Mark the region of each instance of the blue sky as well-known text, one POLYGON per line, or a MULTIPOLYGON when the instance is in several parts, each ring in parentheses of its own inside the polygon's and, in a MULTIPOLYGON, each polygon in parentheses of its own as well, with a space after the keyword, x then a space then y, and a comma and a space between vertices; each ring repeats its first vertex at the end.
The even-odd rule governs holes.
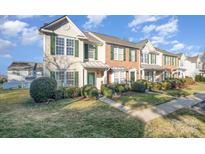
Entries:
MULTIPOLYGON (((150 39, 155 46, 162 48, 174 53, 184 52, 188 55, 195 55, 205 50, 205 16, 107 16, 101 15, 103 16, 68 16, 81 30, 86 31, 94 31, 111 35, 117 36, 126 40, 137 42, 141 40, 146 38, 150 39)), ((5 74, 8 66, 10 65, 12 61, 31 61, 42 62, 43 49, 42 48, 42 39, 38 32, 38 28, 44 24, 53 21, 61 16, 0 16, 0 74, 5 74)))

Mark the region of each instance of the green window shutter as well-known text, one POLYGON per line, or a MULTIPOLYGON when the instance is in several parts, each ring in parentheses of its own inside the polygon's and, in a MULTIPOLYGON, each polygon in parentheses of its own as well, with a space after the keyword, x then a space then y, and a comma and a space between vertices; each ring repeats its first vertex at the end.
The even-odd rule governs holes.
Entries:
POLYGON ((55 34, 53 32, 50 37, 50 53, 51 55, 55 55, 55 34))
POLYGON ((95 53, 95 60, 98 60, 98 46, 96 44, 95 53))
POLYGON ((88 44, 84 44, 84 59, 88 59, 88 44))
POLYGON ((77 72, 75 72, 75 86, 78 87, 79 85, 79 73, 77 72))
POLYGON ((57 78, 55 76, 55 72, 53 71, 50 72, 50 77, 53 79, 57 78))
POLYGON ((109 51, 111 52, 110 55, 111 60, 114 60, 114 47, 112 46, 110 46, 111 50, 109 51))
POLYGON ((126 61, 126 48, 124 48, 124 55, 123 58, 124 56, 124 61, 126 61))
POLYGON ((79 40, 75 40, 75 57, 79 57, 79 40))
POLYGON ((129 49, 129 61, 131 61, 131 49, 129 49))

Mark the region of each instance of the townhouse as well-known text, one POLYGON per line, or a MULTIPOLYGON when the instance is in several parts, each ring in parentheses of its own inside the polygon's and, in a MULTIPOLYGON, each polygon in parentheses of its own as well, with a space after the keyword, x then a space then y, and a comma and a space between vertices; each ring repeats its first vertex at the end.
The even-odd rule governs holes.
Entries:
MULTIPOLYGON (((90 84, 95 85, 99 90, 102 84, 111 83, 129 83, 140 79, 144 79, 155 82, 160 81, 166 78, 173 77, 173 71, 174 72, 178 72, 179 56, 154 47, 151 42, 147 39, 137 43, 127 41, 116 37, 94 32, 83 32, 66 16, 63 17, 43 26, 39 29, 40 33, 43 37, 44 62, 43 65, 44 75, 51 77, 56 79, 59 86, 77 86, 82 87, 83 85, 90 84)), ((178 77, 178 73, 175 74, 174 77, 178 77)))

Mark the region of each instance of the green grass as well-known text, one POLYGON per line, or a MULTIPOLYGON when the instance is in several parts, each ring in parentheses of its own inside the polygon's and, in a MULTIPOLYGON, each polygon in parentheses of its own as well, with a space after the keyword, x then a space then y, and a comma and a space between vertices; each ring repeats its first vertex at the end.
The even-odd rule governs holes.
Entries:
POLYGON ((144 124, 135 118, 130 117, 127 115, 111 107, 96 100, 84 100, 71 103, 71 99, 64 100, 49 104, 34 104, 30 98, 27 90, 13 90, 1 92, 0 97, 0 137, 143 137, 143 132, 144 124))
POLYGON ((167 116, 156 119, 148 123, 145 127, 144 133, 144 137, 203 137, 204 139, 205 135, 205 115, 192 110, 186 109, 181 109, 167 116))
POLYGON ((174 99, 173 97, 165 94, 153 93, 135 93, 135 95, 133 96, 122 96, 119 98, 115 99, 116 102, 117 100, 117 102, 129 107, 133 109, 137 109, 137 110, 146 108, 158 105, 164 103, 173 99, 174 99))

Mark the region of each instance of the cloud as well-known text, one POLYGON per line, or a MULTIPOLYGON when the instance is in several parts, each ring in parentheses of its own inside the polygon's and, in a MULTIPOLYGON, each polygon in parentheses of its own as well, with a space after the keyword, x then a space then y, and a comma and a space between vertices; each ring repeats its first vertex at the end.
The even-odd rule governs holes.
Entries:
POLYGON ((174 44, 172 48, 170 50, 174 51, 178 51, 184 49, 185 48, 185 44, 181 43, 178 43, 174 44))
POLYGON ((86 22, 83 26, 83 28, 90 30, 91 29, 98 27, 103 21, 107 16, 105 15, 88 15, 87 17, 87 21, 86 22))
POLYGON ((22 37, 21 41, 22 39, 22 44, 25 45, 31 44, 36 42, 40 40, 40 38, 37 27, 31 27, 29 28, 25 28, 22 32, 22 37))
POLYGON ((167 16, 163 16, 147 15, 138 15, 134 16, 134 18, 129 24, 128 22, 128 27, 132 29, 132 31, 137 32, 140 28, 141 25, 147 23, 155 22, 161 19, 166 17, 167 16))
POLYGON ((156 26, 157 25, 151 25, 147 26, 147 25, 143 27, 143 32, 145 33, 149 33, 154 30, 155 30, 156 26))
POLYGON ((15 43, 12 43, 11 41, 0 39, 0 52, 4 52, 3 51, 15 46, 15 43))
POLYGON ((17 15, 16 17, 19 19, 23 19, 36 17, 38 15, 17 15))
POLYGON ((9 20, 5 21, 1 26, 0 24, 0 30, 2 34, 9 36, 15 36, 19 33, 23 31, 24 28, 28 27, 28 24, 24 22, 22 22, 18 20, 12 21, 13 20, 9 20))
POLYGON ((9 59, 13 57, 9 54, 2 54, 4 55, 0 55, 0 57, 4 58, 8 58, 9 59))

